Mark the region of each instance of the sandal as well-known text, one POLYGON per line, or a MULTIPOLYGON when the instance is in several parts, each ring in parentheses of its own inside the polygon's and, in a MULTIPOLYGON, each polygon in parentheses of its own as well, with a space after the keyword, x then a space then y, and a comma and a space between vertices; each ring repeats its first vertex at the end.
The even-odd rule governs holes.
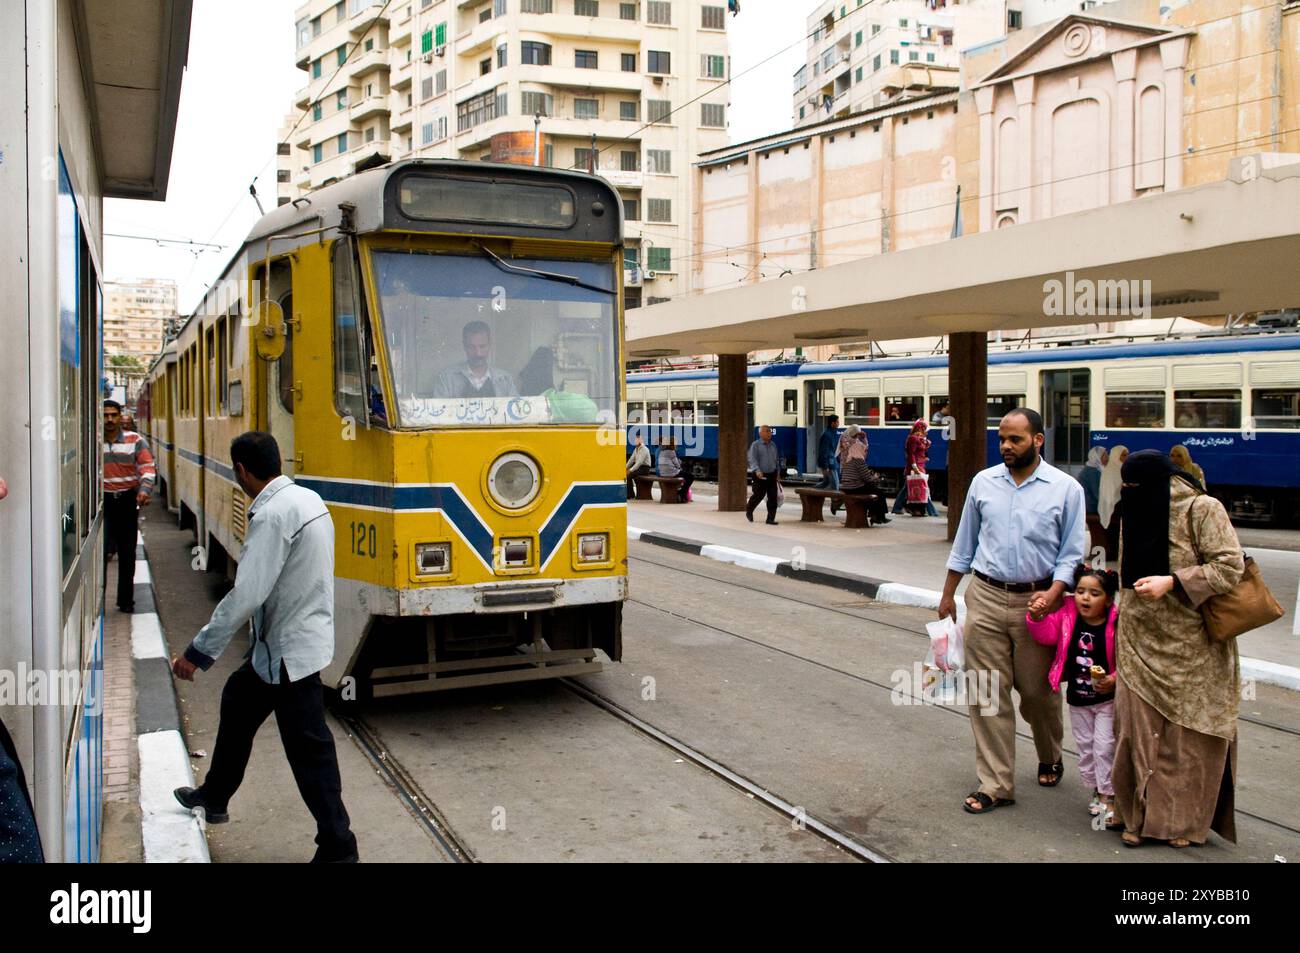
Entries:
POLYGON ((1064 767, 1063 762, 1059 761, 1053 764, 1043 763, 1040 762, 1038 766, 1038 782, 1040 786, 1049 787, 1054 787, 1058 785, 1062 779, 1064 774, 1064 767), (1048 781, 1043 781, 1045 775, 1052 779, 1048 781))
POLYGON ((1191 846, 1191 842, 1185 838, 1174 838, 1167 842, 1169 846, 1178 849, 1184 849, 1191 846))
POLYGON ((994 798, 981 791, 976 791, 971 793, 963 803, 963 808, 966 812, 977 815, 988 813, 1002 806, 1009 806, 1015 803, 1014 799, 1002 798, 994 798), (972 798, 981 806, 977 809, 970 803, 972 798))
POLYGON ((1138 835, 1126 830, 1121 835, 1122 842, 1126 847, 1135 848, 1141 846, 1144 840, 1138 835))

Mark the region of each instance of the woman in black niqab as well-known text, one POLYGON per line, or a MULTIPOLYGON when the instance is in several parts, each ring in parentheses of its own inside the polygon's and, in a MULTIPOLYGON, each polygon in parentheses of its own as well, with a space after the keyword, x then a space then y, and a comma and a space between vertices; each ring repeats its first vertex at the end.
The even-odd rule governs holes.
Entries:
POLYGON ((1180 478, 1199 491, 1204 492, 1200 484, 1175 464, 1168 454, 1153 450, 1143 450, 1129 455, 1121 470, 1122 524, 1121 580, 1123 587, 1131 589, 1138 580, 1148 577, 1170 575, 1169 546, 1170 477, 1180 478))

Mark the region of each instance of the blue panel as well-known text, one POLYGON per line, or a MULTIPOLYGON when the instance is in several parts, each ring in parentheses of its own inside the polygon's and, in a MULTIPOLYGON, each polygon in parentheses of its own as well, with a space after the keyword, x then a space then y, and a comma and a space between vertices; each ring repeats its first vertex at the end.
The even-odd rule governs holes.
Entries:
POLYGON ((539 533, 539 566, 545 565, 555 547, 563 543, 566 529, 584 506, 592 504, 626 504, 626 488, 623 482, 607 484, 579 485, 571 488, 539 533))
POLYGON ((1210 432, 1199 434, 1175 431, 1106 429, 1091 431, 1091 443, 1106 447, 1122 445, 1132 452, 1151 448, 1167 453, 1172 446, 1180 443, 1188 448, 1195 463, 1201 466, 1210 485, 1247 486, 1293 489, 1300 486, 1300 431, 1288 433, 1258 432, 1250 439, 1240 432, 1210 432))

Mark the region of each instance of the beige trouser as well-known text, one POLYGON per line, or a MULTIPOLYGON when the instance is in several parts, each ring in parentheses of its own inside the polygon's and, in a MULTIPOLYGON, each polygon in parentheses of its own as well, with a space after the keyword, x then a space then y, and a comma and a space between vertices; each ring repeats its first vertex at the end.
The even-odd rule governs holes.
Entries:
POLYGON ((978 701, 969 707, 975 743, 979 790, 995 798, 1014 798, 1015 772, 1016 721, 1011 699, 1012 687, 1020 695, 1020 712, 1032 730, 1039 762, 1054 763, 1060 760, 1063 731, 1061 696, 1050 689, 1047 676, 1055 655, 1055 648, 1041 645, 1029 635, 1025 620, 1027 605, 1034 593, 1007 593, 974 577, 964 595, 967 612, 964 630, 967 671, 997 673, 996 692, 989 677, 987 692, 995 704, 994 714, 982 714, 978 701))

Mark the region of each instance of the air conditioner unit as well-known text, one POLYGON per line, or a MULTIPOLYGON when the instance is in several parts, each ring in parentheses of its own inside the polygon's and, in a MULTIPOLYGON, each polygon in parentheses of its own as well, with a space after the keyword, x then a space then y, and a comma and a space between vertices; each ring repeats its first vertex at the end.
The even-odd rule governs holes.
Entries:
POLYGON ((664 77, 659 75, 652 76, 652 78, 655 85, 662 85, 664 81, 664 77))
POLYGON ((427 64, 432 62, 433 57, 433 53, 425 53, 421 58, 423 62, 427 64))
POLYGON ((656 279, 657 275, 656 271, 651 269, 646 269, 643 274, 646 280, 651 280, 656 279))
POLYGON ((446 47, 445 45, 435 47, 435 54, 440 57, 442 57, 445 55, 446 47))

